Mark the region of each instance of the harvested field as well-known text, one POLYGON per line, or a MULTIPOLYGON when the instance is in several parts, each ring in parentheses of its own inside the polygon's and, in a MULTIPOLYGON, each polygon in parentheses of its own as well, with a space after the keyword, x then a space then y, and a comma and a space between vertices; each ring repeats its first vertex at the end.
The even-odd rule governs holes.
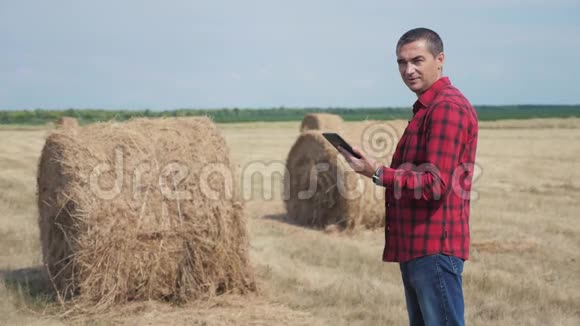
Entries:
MULTIPOLYGON (((300 122, 287 123, 258 123, 218 125, 228 145, 242 181, 242 198, 248 197, 245 210, 250 244, 250 263, 255 270, 260 293, 242 298, 235 295, 188 303, 178 306, 157 302, 137 302, 122 306, 106 313, 62 317, 63 309, 50 296, 50 284, 41 275, 42 256, 36 199, 36 166, 49 129, 43 128, 0 127, 0 270, 0 324, 126 324, 151 320, 158 323, 224 325, 235 319, 246 325, 405 325, 407 320, 398 265, 380 262, 384 236, 381 229, 348 234, 341 232, 325 232, 297 225, 287 218, 281 191, 285 160, 299 133, 300 122), (248 178, 249 172, 270 167, 262 177, 248 178)), ((518 121, 482 122, 480 136, 471 220, 472 242, 471 259, 465 264, 464 283, 467 324, 472 325, 580 325, 580 225, 577 221, 580 193, 580 130, 576 118, 518 121)), ((346 129, 358 123, 345 123, 346 129)))

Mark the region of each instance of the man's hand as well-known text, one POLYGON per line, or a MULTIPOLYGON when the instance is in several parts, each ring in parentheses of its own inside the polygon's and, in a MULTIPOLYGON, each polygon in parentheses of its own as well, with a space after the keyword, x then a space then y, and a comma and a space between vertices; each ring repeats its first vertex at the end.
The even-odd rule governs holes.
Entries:
POLYGON ((374 174, 376 169, 378 166, 377 162, 371 159, 366 157, 357 147, 352 147, 353 151, 362 158, 358 159, 348 152, 339 146, 338 149, 340 153, 344 156, 346 160, 354 171, 362 175, 366 176, 370 178, 374 174))

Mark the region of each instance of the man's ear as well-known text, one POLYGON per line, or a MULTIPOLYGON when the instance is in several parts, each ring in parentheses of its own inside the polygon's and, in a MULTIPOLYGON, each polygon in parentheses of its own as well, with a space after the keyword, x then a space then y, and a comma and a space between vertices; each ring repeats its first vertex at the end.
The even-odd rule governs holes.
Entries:
POLYGON ((444 64, 445 56, 443 51, 436 56, 436 61, 437 61, 439 66, 439 70, 442 70, 443 64, 444 64))

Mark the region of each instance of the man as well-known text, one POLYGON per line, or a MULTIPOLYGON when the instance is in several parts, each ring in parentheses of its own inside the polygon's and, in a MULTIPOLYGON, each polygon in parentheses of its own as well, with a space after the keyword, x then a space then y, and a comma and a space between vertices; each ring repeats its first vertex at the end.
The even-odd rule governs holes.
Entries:
POLYGON ((353 150, 363 157, 359 160, 341 148, 341 152, 354 170, 364 176, 371 177, 376 184, 386 187, 386 199, 387 213, 385 227, 385 245, 382 260, 389 262, 399 262, 403 282, 410 325, 464 325, 464 307, 462 285, 463 264, 469 254, 469 227, 470 193, 477 142, 478 124, 475 111, 467 100, 443 74, 444 55, 442 42, 438 34, 426 28, 418 28, 409 31, 400 38, 396 48, 397 60, 400 74, 407 87, 417 95, 418 99, 413 106, 413 117, 397 145, 390 167, 379 166, 358 149, 353 150))

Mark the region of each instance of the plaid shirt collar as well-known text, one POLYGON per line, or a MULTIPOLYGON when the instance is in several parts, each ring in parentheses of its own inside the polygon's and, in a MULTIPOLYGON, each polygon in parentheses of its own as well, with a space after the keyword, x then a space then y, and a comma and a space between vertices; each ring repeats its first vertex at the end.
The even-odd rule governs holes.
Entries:
POLYGON ((442 77, 435 82, 428 90, 423 93, 413 105, 413 114, 416 114, 420 109, 428 107, 433 101, 438 93, 445 87, 451 84, 451 83, 448 77, 442 77))

